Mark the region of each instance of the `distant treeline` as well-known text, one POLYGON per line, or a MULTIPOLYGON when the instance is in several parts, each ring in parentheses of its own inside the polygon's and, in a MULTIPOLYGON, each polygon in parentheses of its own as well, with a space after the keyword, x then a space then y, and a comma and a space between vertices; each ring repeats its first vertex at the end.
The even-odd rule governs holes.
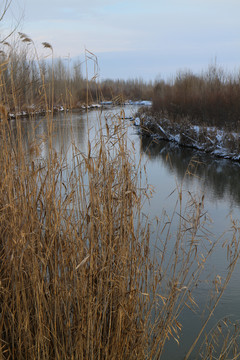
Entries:
POLYGON ((108 79, 99 81, 97 73, 91 80, 87 80, 87 75, 82 73, 85 66, 84 61, 59 58, 54 58, 53 50, 50 44, 43 42, 48 58, 39 58, 32 40, 24 34, 20 34, 20 38, 15 45, 3 44, 0 49, 0 102, 11 111, 26 110, 33 108, 46 108, 46 104, 50 110, 54 106, 63 106, 69 108, 76 108, 96 102, 112 100, 116 103, 121 103, 127 100, 153 100, 153 112, 161 114, 175 120, 185 119, 193 123, 236 129, 240 128, 240 74, 228 74, 216 65, 210 65, 208 69, 200 74, 194 74, 190 71, 180 72, 176 75, 175 79, 170 81, 160 80, 148 83, 141 79, 117 80, 108 79))
POLYGON ((169 117, 174 120, 181 120, 185 118, 193 124, 200 124, 212 126, 223 127, 231 129, 239 129, 240 119, 240 87, 239 74, 228 74, 220 68, 215 65, 210 65, 207 71, 203 72, 198 76, 189 71, 179 73, 172 82, 167 82, 161 80, 155 83, 153 98, 153 111, 169 117))
POLYGON ((52 46, 46 42, 44 45, 50 53, 50 57, 43 59, 39 59, 32 42, 25 34, 20 34, 21 39, 24 43, 20 42, 16 45, 12 46, 5 44, 0 52, 0 65, 2 69, 1 74, 0 101, 11 110, 27 110, 33 106, 40 108, 45 107, 47 102, 49 108, 60 105, 75 108, 87 103, 97 102, 105 100, 113 100, 116 102, 121 102, 129 99, 133 100, 137 100, 141 99, 148 100, 152 99, 153 87, 153 83, 146 83, 142 80, 137 79, 124 81, 125 80, 109 80, 99 81, 97 75, 91 80, 87 81, 87 75, 83 76, 82 67, 85 69, 84 64, 79 60, 62 59, 62 58, 55 59, 51 57, 52 46))

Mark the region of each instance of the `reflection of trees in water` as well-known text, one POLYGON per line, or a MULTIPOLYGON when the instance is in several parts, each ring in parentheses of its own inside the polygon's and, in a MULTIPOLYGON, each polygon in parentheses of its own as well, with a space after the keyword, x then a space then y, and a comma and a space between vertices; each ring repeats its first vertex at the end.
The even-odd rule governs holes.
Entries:
POLYGON ((53 146, 55 150, 59 153, 64 154, 62 155, 68 154, 68 160, 71 161, 73 155, 71 145, 74 144, 78 149, 85 150, 86 139, 87 137, 85 125, 85 121, 82 121, 82 118, 80 114, 76 114, 64 116, 54 121, 53 133, 54 133, 53 140, 53 146))
MULTIPOLYGON (((189 166, 190 162, 194 159, 192 163, 191 172, 197 176, 205 188, 210 188, 213 194, 218 200, 228 196, 231 202, 236 204, 240 204, 240 165, 229 160, 221 159, 212 156, 203 152, 188 148, 180 147, 173 143, 165 141, 157 141, 151 138, 142 136, 141 139, 141 151, 148 155, 152 159, 160 158, 162 163, 171 171, 174 171, 179 180, 182 180, 189 166)), ((194 180, 195 182, 196 177, 188 177, 188 181, 194 180)))
MULTIPOLYGON (((54 117, 52 124, 52 145, 56 152, 59 154, 67 155, 68 160, 73 157, 71 146, 74 143, 77 147, 83 151, 85 150, 86 140, 86 125, 82 118, 81 114, 72 114, 72 118, 70 114, 59 114, 54 117)), ((17 132, 21 131, 21 137, 22 144, 27 151, 28 151, 34 142, 41 144, 41 149, 39 157, 45 158, 48 157, 49 147, 48 130, 49 124, 47 118, 39 118, 31 120, 22 120, 18 125, 16 120, 11 122, 11 135, 14 142, 18 140, 17 132)))

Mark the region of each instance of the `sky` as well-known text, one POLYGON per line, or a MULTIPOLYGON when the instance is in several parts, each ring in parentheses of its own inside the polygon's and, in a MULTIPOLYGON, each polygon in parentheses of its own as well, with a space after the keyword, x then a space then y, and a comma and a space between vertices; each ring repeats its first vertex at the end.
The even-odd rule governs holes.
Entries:
MULTIPOLYGON (((227 71, 238 71, 240 63, 240 0, 110 0, 12 0, 11 6, 6 17, 0 24, 0 31, 8 28, 19 22, 19 26, 17 30, 25 33, 32 38, 37 46, 46 41, 50 43, 54 50, 54 56, 74 59, 79 58, 84 60, 85 49, 95 54, 98 59, 100 78, 125 79, 139 78, 144 80, 171 79, 180 71, 189 70, 196 73, 207 69, 210 64, 216 63, 227 71)), ((44 51, 39 47, 40 52, 44 51)))

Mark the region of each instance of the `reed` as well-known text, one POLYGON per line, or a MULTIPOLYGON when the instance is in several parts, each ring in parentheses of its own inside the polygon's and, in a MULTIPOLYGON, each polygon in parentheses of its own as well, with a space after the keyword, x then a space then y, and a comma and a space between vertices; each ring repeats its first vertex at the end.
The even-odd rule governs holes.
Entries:
MULTIPOLYGON (((47 115, 48 126, 47 141, 37 136, 37 123, 32 120, 29 124, 33 130, 30 149, 24 145, 20 118, 16 120, 16 127, 11 127, 7 117, 7 107, 1 104, 0 153, 0 301, 1 305, 0 328, 0 359, 9 359, 158 359, 162 357, 165 344, 171 338, 181 342, 181 325, 178 319, 184 307, 195 308, 194 291, 202 275, 206 262, 211 256, 218 242, 211 242, 205 231, 207 220, 204 204, 204 198, 198 199, 190 195, 186 207, 183 203, 183 189, 178 187, 178 200, 171 216, 163 217, 155 241, 150 223, 143 220, 142 209, 146 191, 141 180, 141 166, 135 163, 129 150, 125 124, 121 116, 108 118, 99 128, 95 141, 88 140, 87 153, 82 153, 73 140, 71 161, 66 161, 66 152, 56 150, 53 146, 54 131, 53 113, 47 115), (40 156, 42 146, 48 146, 48 151, 46 158, 40 156), (172 232, 173 221, 177 216, 178 222, 177 233, 172 232)), ((227 245, 229 260, 228 274, 218 297, 209 313, 209 318, 224 291, 239 257, 238 227, 234 226, 232 239, 227 245)), ((4 63, 1 67, 1 99, 7 99, 4 74, 5 68, 4 63)), ((17 105, 19 95, 13 84, 11 95, 17 105)), ((45 97, 54 94, 43 89, 45 97)), ((187 356, 194 350, 195 342, 187 356)), ((44 104, 50 104, 48 97, 44 104)))
POLYGON ((208 69, 200 74, 194 74, 190 71, 180 72, 176 75, 175 79, 171 82, 160 81, 156 82, 153 94, 153 110, 171 118, 171 119, 181 121, 181 119, 187 118, 191 124, 195 124, 203 126, 216 126, 217 128, 235 131, 239 132, 239 119, 240 109, 238 100, 240 95, 239 77, 238 73, 229 74, 216 65, 209 65, 208 69))
POLYGON ((60 58, 56 59, 53 55, 51 46, 48 42, 43 42, 44 52, 44 58, 39 58, 33 41, 30 37, 23 33, 18 33, 17 40, 12 43, 8 42, 0 43, 0 63, 6 63, 6 70, 2 76, 4 80, 4 85, 8 94, 4 100, 9 112, 18 112, 22 111, 29 112, 45 110, 45 99, 42 97, 45 90, 48 94, 48 108, 53 110, 53 107, 63 106, 77 109, 81 109, 84 105, 106 100, 121 104, 128 100, 150 100, 152 97, 153 87, 152 83, 146 83, 142 80, 104 80, 100 81, 93 77, 90 82, 83 74, 84 65, 85 61, 75 60, 70 58, 66 59, 60 58), (13 94, 17 95, 18 103, 14 102, 13 94), (88 100, 86 95, 88 91, 92 94, 88 100), (14 85, 14 94, 12 91, 14 85))

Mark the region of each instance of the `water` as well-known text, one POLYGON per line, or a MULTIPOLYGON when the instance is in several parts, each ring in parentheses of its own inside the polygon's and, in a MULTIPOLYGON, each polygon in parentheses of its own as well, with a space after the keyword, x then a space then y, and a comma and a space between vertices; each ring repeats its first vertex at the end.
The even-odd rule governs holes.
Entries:
MULTIPOLYGON (((154 185, 155 191, 149 210, 153 216, 160 213, 162 206, 170 212, 174 205, 176 200, 174 196, 168 197, 176 187, 176 184, 183 184, 183 188, 186 198, 188 191, 193 194, 204 194, 205 200, 205 208, 212 220, 210 228, 214 238, 220 237, 225 232, 223 239, 231 239, 232 233, 226 230, 231 229, 231 219, 240 220, 240 185, 239 180, 240 172, 240 168, 239 164, 226 160, 215 158, 203 153, 186 148, 181 148, 168 142, 162 141, 158 143, 148 138, 142 138, 140 151, 147 162, 148 181, 154 185), (191 161, 194 161, 193 175, 186 175, 186 172, 191 161)), ((195 298, 199 306, 196 316, 187 308, 180 317, 180 321, 183 325, 182 340, 179 347, 174 341, 167 345, 164 358, 169 359, 179 359, 183 358, 186 351, 191 345, 206 317, 201 317, 200 315, 206 304, 206 300, 209 296, 209 287, 201 288, 195 294, 195 298)), ((234 320, 240 320, 240 283, 239 279, 240 269, 240 265, 238 260, 238 264, 223 296, 207 327, 208 332, 221 319, 227 316, 234 320)), ((210 281, 216 275, 226 276, 226 250, 219 246, 216 250, 211 258, 210 264, 205 269, 211 273, 210 281)))
MULTIPOLYGON (((212 220, 209 229, 215 239, 225 232, 223 239, 231 239, 231 218, 240 220, 240 165, 227 160, 214 158, 209 155, 186 148, 182 148, 164 141, 158 143, 149 138, 144 138, 138 134, 138 130, 129 120, 125 120, 129 139, 129 144, 133 143, 136 162, 138 162, 141 155, 143 165, 145 164, 148 181, 154 191, 150 203, 146 202, 142 210, 153 224, 155 216, 161 219, 164 210, 171 215, 178 197, 177 188, 181 186, 184 194, 183 199, 185 203, 189 193, 196 194, 201 198, 204 193, 205 209, 212 220), (194 165, 190 170, 191 174, 185 175, 190 163, 194 165)), ((74 140, 78 151, 87 152, 88 131, 90 127, 90 142, 95 136, 97 125, 97 118, 105 116, 114 122, 114 114, 118 114, 122 117, 130 117, 138 108, 129 106, 122 108, 116 108, 102 111, 98 110, 80 114, 58 115, 54 120, 54 132, 53 145, 58 153, 66 154, 66 163, 71 164, 73 155, 73 149, 71 145, 74 140)), ((168 359, 182 359, 196 336, 205 318, 200 315, 206 304, 206 299, 209 294, 209 288, 204 281, 201 288, 196 289, 195 297, 199 307, 195 315, 187 308, 179 318, 183 325, 182 338, 179 346, 173 341, 166 345, 166 349, 163 358, 168 359)), ((229 315, 234 320, 240 320, 240 283, 239 279, 240 267, 239 261, 219 305, 209 323, 208 330, 224 317, 229 315)), ((210 264, 206 266, 205 276, 211 284, 214 275, 220 274, 224 277, 227 271, 226 254, 226 249, 219 246, 212 257, 210 264)), ((30 147, 34 132, 42 139, 47 132, 47 122, 43 119, 33 121, 29 127, 29 120, 21 120, 21 124, 24 135, 25 146, 30 147)), ((48 154, 48 144, 45 140, 41 146, 41 153, 39 157, 47 158, 48 154)), ((177 230, 177 222, 173 226, 173 232, 177 230)), ((154 240, 151 248, 154 252, 154 240)), ((11 121, 14 129, 15 122, 11 121)))

